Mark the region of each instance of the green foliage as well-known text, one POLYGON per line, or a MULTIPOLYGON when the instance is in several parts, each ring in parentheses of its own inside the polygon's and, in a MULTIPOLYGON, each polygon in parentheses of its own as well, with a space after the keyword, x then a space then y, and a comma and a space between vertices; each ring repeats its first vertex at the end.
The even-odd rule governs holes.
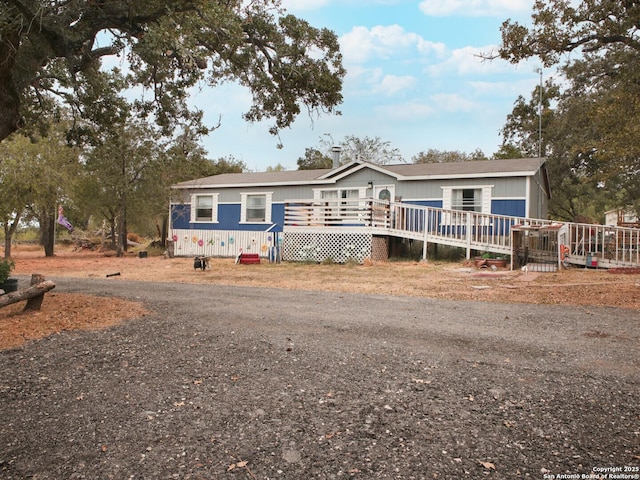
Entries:
POLYGON ((12 260, 8 259, 0 259, 0 284, 4 283, 9 277, 11 272, 15 268, 15 264, 12 260))
POLYGON ((477 149, 471 154, 458 151, 442 151, 435 149, 428 149, 427 151, 423 151, 412 157, 412 163, 420 164, 427 163, 442 163, 459 162, 479 160, 487 160, 487 158, 481 150, 477 149))
POLYGON ((57 214, 57 205, 65 199, 77 178, 79 167, 78 150, 67 145, 64 134, 66 127, 65 122, 50 122, 47 135, 43 137, 36 135, 30 138, 17 134, 0 144, 0 175, 3 187, 0 191, 0 222, 3 226, 5 235, 5 252, 11 248, 11 239, 21 221, 28 219, 37 219, 41 227, 41 240, 47 255, 53 255, 53 223, 57 214))
MULTIPOLYGON (((96 125, 104 127, 135 114, 140 118, 152 118, 168 137, 181 122, 200 126, 202 133, 208 129, 201 124, 201 112, 189 108, 187 102, 190 88, 204 82, 214 86, 226 81, 235 81, 248 88, 254 103, 243 116, 248 121, 273 120, 270 131, 274 134, 291 124, 304 107, 309 114, 340 113, 335 109, 342 101, 341 89, 344 70, 337 37, 332 31, 313 27, 305 21, 284 13, 274 0, 254 0, 250 2, 212 2, 204 0, 149 0, 142 2, 64 2, 40 0, 25 3, 17 0, 2 0, 0 11, 0 141, 21 127, 25 121, 35 122, 40 113, 53 111, 53 97, 73 106, 74 113, 96 125), (102 58, 116 55, 127 58, 131 71, 125 76, 117 68, 107 73, 103 69, 102 58), (122 91, 132 88, 143 90, 144 94, 132 102, 126 101, 122 91)), ((73 133, 76 139, 90 139, 95 131, 80 123, 73 133)))
POLYGON ((499 150, 492 155, 492 159, 507 159, 524 158, 524 155, 520 149, 515 145, 508 143, 503 142, 499 150))
POLYGON ((331 168, 333 163, 331 157, 322 153, 321 151, 315 148, 310 148, 306 148, 304 157, 298 158, 297 163, 299 170, 305 170, 322 169, 331 168))
POLYGON ((519 152, 521 157, 527 157, 536 158, 540 152, 542 157, 546 156, 548 148, 544 145, 550 141, 550 127, 553 121, 554 111, 551 107, 551 103, 559 98, 559 87, 551 80, 547 80, 543 86, 537 85, 531 95, 530 101, 526 101, 523 96, 519 96, 515 102, 512 112, 507 115, 507 119, 501 133, 503 139, 502 146, 507 150, 511 147, 519 152), (542 139, 539 137, 542 132, 542 139))
POLYGON ((344 164, 353 161, 360 161, 383 165, 405 162, 398 149, 391 146, 390 142, 384 141, 379 137, 371 138, 367 136, 360 138, 353 135, 346 137, 339 145, 341 148, 341 163, 344 164))
MULTIPOLYGON (((562 67, 566 88, 560 90, 547 83, 544 88, 543 133, 543 150, 549 158, 548 164, 553 194, 550 210, 555 218, 572 220, 579 215, 600 221, 604 209, 640 205, 640 147, 637 141, 640 131, 640 3, 635 1, 604 0, 596 2, 566 2, 562 0, 547 0, 534 3, 533 25, 529 28, 507 20, 502 27, 502 44, 498 55, 514 63, 537 56, 546 67, 567 60, 562 67), (557 104, 553 109, 545 102, 552 97, 557 104), (580 54, 565 55, 574 51, 580 54)), ((514 144, 526 154, 531 152, 535 134, 532 127, 537 94, 528 104, 521 97, 503 132, 506 142, 514 144)))
POLYGON ((266 168, 266 172, 280 172, 285 170, 285 167, 279 163, 275 166, 270 166, 266 168))
POLYGON ((569 2, 565 0, 543 0, 535 2, 532 16, 533 26, 528 28, 510 20, 504 22, 502 29, 502 45, 499 50, 499 56, 514 63, 533 57, 539 57, 545 66, 559 63, 564 54, 579 50, 586 52, 593 52, 605 50, 612 46, 621 46, 639 52, 640 46, 638 25, 640 25, 640 3, 636 1, 604 0, 584 2, 569 2))

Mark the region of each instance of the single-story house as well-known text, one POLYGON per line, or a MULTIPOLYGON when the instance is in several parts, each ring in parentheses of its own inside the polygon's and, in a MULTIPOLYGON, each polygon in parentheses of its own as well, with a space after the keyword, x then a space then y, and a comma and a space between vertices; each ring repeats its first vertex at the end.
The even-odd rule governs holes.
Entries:
MULTIPOLYGON (((388 239, 379 248, 371 243, 378 244, 388 231, 382 229, 371 231, 371 227, 383 226, 394 228, 402 222, 408 224, 408 215, 388 206, 416 206, 526 218, 546 218, 550 192, 544 157, 513 159, 444 163, 380 165, 363 162, 352 162, 329 169, 223 174, 183 182, 172 186, 175 193, 170 205, 170 238, 176 256, 236 256, 242 252, 251 252, 266 257, 282 246, 284 260, 300 260, 301 251, 319 251, 318 237, 333 244, 333 257, 341 257, 346 250, 358 250, 360 257, 378 248, 388 249, 388 239), (386 223, 375 222, 381 205, 387 205, 386 223), (367 211, 371 211, 366 226, 363 219, 367 211), (318 221, 320 204, 324 207, 318 221), (365 234, 363 226, 370 227, 365 234)), ((452 213, 437 218, 440 225, 452 222, 452 213)))
POLYGON ((605 212, 605 225, 614 226, 636 226, 640 225, 640 218, 635 212, 633 208, 629 207, 625 209, 621 208, 615 209, 605 212))

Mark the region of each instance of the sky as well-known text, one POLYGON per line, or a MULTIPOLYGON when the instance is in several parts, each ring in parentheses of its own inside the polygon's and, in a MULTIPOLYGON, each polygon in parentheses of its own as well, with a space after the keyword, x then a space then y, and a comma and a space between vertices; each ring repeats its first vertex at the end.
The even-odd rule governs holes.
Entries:
POLYGON ((291 127, 282 131, 279 139, 267 133, 271 122, 247 123, 240 117, 250 106, 250 93, 233 83, 197 92, 191 100, 205 112, 205 121, 211 126, 221 121, 221 126, 202 141, 212 159, 230 156, 245 163, 249 171, 261 171, 279 165, 288 170, 297 170, 297 159, 304 156, 306 148, 321 148, 321 140, 339 143, 348 136, 378 138, 398 150, 407 163, 418 153, 432 149, 471 153, 479 148, 489 157, 498 150, 501 143, 500 131, 520 94, 527 100, 540 80, 536 60, 515 65, 502 60, 484 61, 477 55, 495 50, 501 42, 500 25, 508 19, 530 24, 533 0, 282 0, 287 12, 304 19, 314 26, 333 30, 339 38, 346 74, 343 87, 343 103, 337 108, 342 114, 311 117, 304 110, 291 127))

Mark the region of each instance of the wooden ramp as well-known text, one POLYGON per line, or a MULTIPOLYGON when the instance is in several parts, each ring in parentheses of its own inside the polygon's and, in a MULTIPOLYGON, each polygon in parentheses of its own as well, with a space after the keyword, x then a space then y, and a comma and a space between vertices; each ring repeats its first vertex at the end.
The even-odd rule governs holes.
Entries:
POLYGON ((284 232, 312 231, 317 234, 330 233, 349 233, 365 231, 374 235, 386 235, 423 241, 425 246, 424 255, 426 259, 426 245, 432 243, 464 248, 469 259, 473 250, 513 256, 512 232, 520 228, 549 228, 557 231, 556 245, 545 245, 558 252, 558 262, 594 267, 640 267, 640 229, 635 228, 580 224, 446 209, 370 199, 292 200, 285 202, 285 219, 284 232))

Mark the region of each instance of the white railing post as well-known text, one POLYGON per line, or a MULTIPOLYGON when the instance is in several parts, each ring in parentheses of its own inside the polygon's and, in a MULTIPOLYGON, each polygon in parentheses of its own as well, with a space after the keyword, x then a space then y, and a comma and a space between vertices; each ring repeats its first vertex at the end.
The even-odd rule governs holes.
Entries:
POLYGON ((467 227, 466 238, 467 242, 466 255, 466 259, 469 260, 471 256, 472 228, 472 216, 471 214, 467 212, 466 216, 467 218, 467 222, 466 220, 467 227))

